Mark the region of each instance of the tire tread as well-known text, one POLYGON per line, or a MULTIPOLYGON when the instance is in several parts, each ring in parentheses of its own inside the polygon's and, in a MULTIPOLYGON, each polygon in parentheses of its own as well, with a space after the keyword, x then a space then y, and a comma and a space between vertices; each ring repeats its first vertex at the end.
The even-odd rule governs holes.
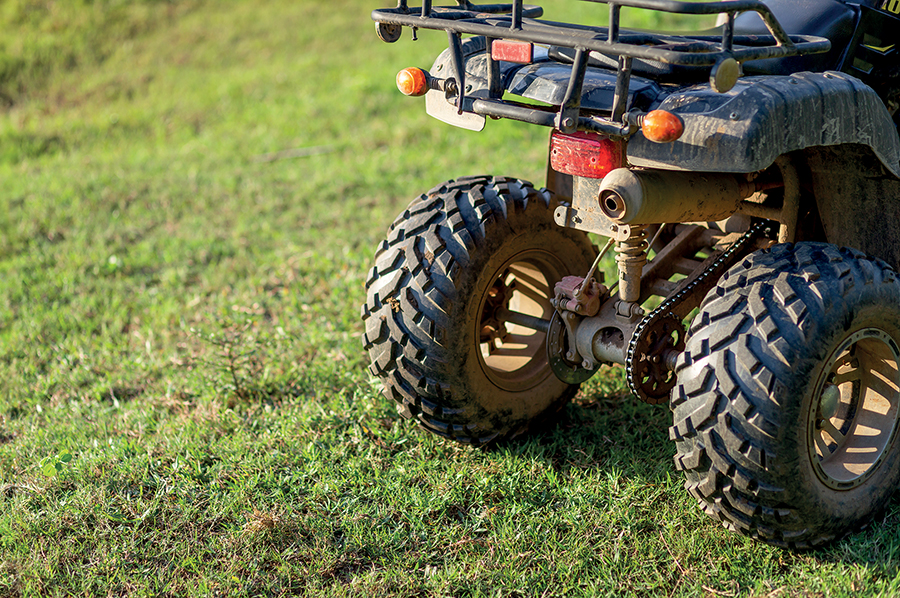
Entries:
POLYGON ((883 262, 852 250, 820 243, 782 244, 753 254, 727 272, 702 303, 701 310, 691 326, 691 335, 675 369, 680 381, 672 393, 673 424, 669 433, 676 446, 675 467, 686 475, 685 487, 706 512, 730 529, 771 544, 800 549, 823 545, 852 530, 810 523, 809 516, 791 503, 791 494, 782 477, 785 459, 776 451, 782 426, 789 425, 779 400, 788 371, 799 366, 810 339, 815 339, 820 323, 841 303, 854 298, 862 285, 880 287, 886 296, 900 296, 894 272, 883 262))
MULTIPOLYGON (((463 443, 479 445, 518 434, 526 425, 507 430, 482 430, 465 405, 455 403, 451 366, 447 361, 448 329, 455 304, 464 300, 460 295, 465 273, 476 252, 490 252, 495 239, 505 233, 528 230, 534 213, 551 214, 547 220, 552 226, 552 210, 556 205, 549 190, 536 190, 530 183, 509 178, 477 176, 459 178, 436 186, 410 203, 391 225, 386 240, 377 248, 374 265, 366 278, 367 299, 360 312, 365 328, 362 340, 371 362, 368 370, 383 381, 383 395, 398 403, 398 411, 403 417, 415 420, 428 430, 463 443)), ((562 233, 589 251, 591 247, 583 233, 561 228, 562 233)), ((573 396, 578 387, 570 387, 560 403, 573 396)))

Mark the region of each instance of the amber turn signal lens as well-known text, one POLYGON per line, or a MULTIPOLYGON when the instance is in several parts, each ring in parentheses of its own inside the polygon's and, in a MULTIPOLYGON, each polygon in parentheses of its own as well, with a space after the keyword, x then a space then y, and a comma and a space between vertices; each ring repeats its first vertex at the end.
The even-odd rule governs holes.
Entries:
POLYGON ((681 137, 684 131, 684 125, 681 119, 676 115, 663 110, 654 110, 645 115, 641 123, 641 129, 644 135, 648 140, 659 143, 668 143, 676 140, 681 137))
POLYGON ((423 70, 413 67, 402 69, 397 75, 396 80, 398 89, 405 95, 410 96, 423 96, 428 90, 427 77, 423 70))

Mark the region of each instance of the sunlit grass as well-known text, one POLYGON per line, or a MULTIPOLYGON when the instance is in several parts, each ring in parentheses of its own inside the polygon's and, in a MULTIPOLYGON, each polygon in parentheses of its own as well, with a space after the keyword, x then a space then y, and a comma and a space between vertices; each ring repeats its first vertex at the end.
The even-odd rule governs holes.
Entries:
MULTIPOLYGON (((0 568, 0 595, 596 595, 890 595, 897 584, 898 506, 864 532, 828 550, 810 554, 785 553, 726 532, 691 503, 671 462, 668 410, 639 404, 625 391, 621 371, 610 367, 586 384, 557 427, 525 441, 478 452, 445 442, 400 419, 365 371, 358 316, 366 271, 389 222, 415 195, 450 177, 487 172, 542 181, 548 131, 508 122, 490 122, 482 135, 454 129, 427 118, 421 101, 399 97, 392 79, 402 66, 429 65, 446 40, 438 34, 387 45, 376 40, 367 2, 61 2, 17 0, 0 5, 3 64, 18 64, 0 120, 0 568)), ((604 6, 557 0, 546 5, 553 18, 605 18, 604 6)), ((661 25, 643 14, 640 26, 661 25)))

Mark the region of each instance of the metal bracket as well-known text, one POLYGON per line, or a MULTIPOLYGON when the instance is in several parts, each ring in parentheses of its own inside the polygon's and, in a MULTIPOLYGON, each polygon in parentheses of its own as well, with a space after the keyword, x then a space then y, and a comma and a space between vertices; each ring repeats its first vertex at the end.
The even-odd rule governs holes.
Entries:
POLYGON ((572 206, 559 206, 554 213, 554 219, 557 225, 593 233, 612 238, 619 242, 630 238, 632 230, 631 226, 616 223, 606 216, 601 210, 598 202, 600 183, 603 179, 590 179, 583 177, 573 177, 573 191, 572 206))
POLYGON ((454 77, 457 83, 457 91, 456 106, 459 114, 463 114, 463 109, 465 97, 465 63, 461 45, 460 34, 448 30, 448 40, 451 57, 451 62, 454 73, 454 77))
POLYGON ((565 93, 564 99, 556 118, 555 127, 563 133, 574 133, 578 127, 580 111, 580 104, 584 79, 588 62, 589 53, 585 48, 579 47, 576 52, 567 89, 565 93))

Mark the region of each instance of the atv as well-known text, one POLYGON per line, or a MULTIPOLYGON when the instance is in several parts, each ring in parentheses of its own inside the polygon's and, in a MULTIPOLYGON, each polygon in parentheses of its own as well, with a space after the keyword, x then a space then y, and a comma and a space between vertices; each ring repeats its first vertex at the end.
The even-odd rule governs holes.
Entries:
POLYGON ((427 113, 449 124, 478 132, 490 117, 510 119, 550 128, 546 189, 512 178, 477 176, 446 181, 418 197, 394 221, 366 281, 367 299, 362 311, 370 368, 403 416, 442 436, 477 446, 513 438, 550 420, 603 364, 622 364, 630 391, 643 402, 670 404, 676 464, 702 508, 729 528, 767 543, 800 549, 829 543, 862 526, 887 505, 900 479, 900 281, 895 269, 900 263, 900 80, 898 0, 731 0, 716 2, 661 0, 595 0, 609 5, 606 27, 544 20, 541 7, 515 3, 435 7, 430 0, 415 8, 400 0, 396 6, 372 12, 380 40, 396 43, 403 30, 444 30, 449 44, 429 69, 403 68, 396 81, 403 94, 424 97, 427 113), (621 7, 718 16, 718 27, 694 34, 669 34, 620 28, 621 7), (597 264, 613 249, 618 280, 605 281, 597 264), (599 252, 589 236, 608 239, 599 252))

